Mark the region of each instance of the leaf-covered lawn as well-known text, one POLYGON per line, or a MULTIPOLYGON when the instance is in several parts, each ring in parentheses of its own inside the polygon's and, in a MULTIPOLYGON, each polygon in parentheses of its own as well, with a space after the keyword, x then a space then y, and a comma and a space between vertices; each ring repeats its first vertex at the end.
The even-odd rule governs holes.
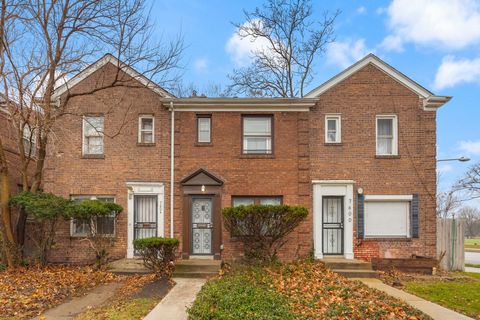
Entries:
POLYGON ((456 311, 477 319, 480 319, 480 274, 474 273, 462 273, 472 278, 459 278, 453 281, 442 281, 437 279, 405 282, 405 290, 409 292, 425 299, 439 304, 456 311))
POLYGON ((293 263, 264 267, 255 267, 243 268, 232 272, 218 279, 211 280, 203 287, 194 304, 189 312, 191 319, 240 319, 244 320, 253 319, 371 319, 430 319, 426 315, 402 302, 379 291, 372 289, 357 281, 351 281, 326 269, 322 263, 318 262, 301 261, 293 263), (240 310, 235 301, 243 302, 240 310))
POLYGON ((96 271, 89 267, 82 267, 62 266, 54 265, 56 266, 36 267, 37 266, 19 268, 12 270, 7 270, 0 272, 0 318, 28 318, 39 314, 45 310, 61 303, 68 297, 77 294, 94 287, 101 283, 105 283, 114 280, 115 276, 108 272, 96 271))

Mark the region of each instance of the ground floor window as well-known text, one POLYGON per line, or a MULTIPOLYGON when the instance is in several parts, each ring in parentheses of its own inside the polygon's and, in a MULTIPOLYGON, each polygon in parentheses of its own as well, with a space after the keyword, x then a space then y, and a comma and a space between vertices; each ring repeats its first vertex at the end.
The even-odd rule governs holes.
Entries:
POLYGON ((402 199, 380 199, 372 198, 369 200, 367 196, 365 199, 365 236, 374 238, 377 237, 410 237, 410 209, 411 203, 408 198, 402 199))
POLYGON ((234 207, 242 205, 251 205, 255 204, 270 205, 278 205, 282 204, 283 200, 283 196, 233 196, 232 199, 232 204, 234 207))
MULTIPOLYGON (((88 236, 94 233, 98 235, 113 236, 115 235, 115 213, 112 212, 112 214, 100 217, 96 217, 94 220, 82 219, 71 219, 71 236, 78 237, 83 237, 88 236), (92 230, 93 227, 96 230, 92 230)), ((108 202, 115 202, 115 198, 111 196, 76 196, 72 197, 72 201, 81 201, 89 199, 92 200, 98 200, 108 202)))

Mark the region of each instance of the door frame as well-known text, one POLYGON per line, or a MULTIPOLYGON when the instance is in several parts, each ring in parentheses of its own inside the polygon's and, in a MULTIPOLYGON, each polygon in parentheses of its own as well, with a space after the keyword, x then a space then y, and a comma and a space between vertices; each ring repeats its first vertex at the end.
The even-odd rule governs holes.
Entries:
POLYGON ((354 201, 353 192, 353 186, 356 182, 352 180, 313 180, 313 218, 314 252, 314 257, 317 259, 324 259, 323 248, 323 226, 322 222, 323 216, 323 196, 343 196, 344 200, 343 221, 344 221, 343 236, 343 257, 347 259, 354 259, 353 246, 354 201))
POLYGON ((211 230, 211 252, 206 254, 197 254, 193 253, 193 232, 192 205, 190 205, 190 213, 189 211, 190 216, 189 223, 190 223, 189 228, 190 232, 189 237, 190 235, 190 242, 189 244, 190 248, 189 255, 192 256, 213 256, 214 254, 214 230, 216 219, 215 214, 214 214, 216 209, 214 196, 212 195, 191 195, 190 197, 191 201, 191 204, 193 204, 193 200, 196 199, 210 199, 212 207, 211 212, 212 215, 211 220, 212 227, 211 230))
POLYGON ((341 226, 341 228, 336 228, 342 230, 341 231, 341 237, 340 235, 341 243, 341 251, 336 253, 325 253, 324 242, 322 238, 322 253, 325 255, 343 255, 345 250, 344 249, 345 246, 344 241, 344 237, 345 229, 344 231, 345 213, 345 205, 344 196, 331 196, 323 195, 322 198, 322 230, 321 230, 323 238, 323 236, 325 228, 324 229, 325 222, 324 224, 323 219, 324 211, 323 213, 324 201, 327 199, 339 199, 344 200, 340 202, 341 218, 341 222, 339 222, 341 226))
POLYGON ((127 190, 127 230, 127 258, 134 258, 134 249, 133 245, 134 235, 134 195, 157 195, 157 236, 162 237, 164 236, 164 184, 161 182, 126 182, 127 190))

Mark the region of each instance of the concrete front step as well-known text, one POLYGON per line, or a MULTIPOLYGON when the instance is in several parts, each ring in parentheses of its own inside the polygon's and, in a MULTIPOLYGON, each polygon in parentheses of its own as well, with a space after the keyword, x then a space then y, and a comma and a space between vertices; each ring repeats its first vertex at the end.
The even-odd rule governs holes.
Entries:
POLYGON ((138 258, 130 259, 124 258, 126 259, 122 259, 114 261, 109 264, 109 271, 115 274, 126 275, 148 274, 152 272, 143 266, 143 260, 138 258))
POLYGON ((206 278, 218 275, 220 268, 221 262, 218 260, 202 260, 193 259, 189 260, 177 260, 174 273, 174 277, 183 278, 206 278))
POLYGON ((324 261, 325 266, 330 269, 347 269, 352 270, 350 269, 361 270, 374 270, 372 269, 372 265, 370 262, 366 262, 358 261, 355 260, 354 262, 334 262, 324 261))
POLYGON ((368 270, 348 269, 331 269, 332 271, 344 276, 344 277, 349 278, 378 278, 378 273, 372 270, 368 270))

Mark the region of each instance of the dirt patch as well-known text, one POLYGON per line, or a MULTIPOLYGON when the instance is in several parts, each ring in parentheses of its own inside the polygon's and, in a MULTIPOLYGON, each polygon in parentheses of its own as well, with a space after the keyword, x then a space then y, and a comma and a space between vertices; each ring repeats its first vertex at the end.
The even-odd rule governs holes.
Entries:
POLYGON ((157 298, 160 300, 167 295, 170 290, 174 285, 173 281, 165 279, 157 279, 149 283, 144 286, 136 293, 132 297, 133 299, 146 298, 157 298))

